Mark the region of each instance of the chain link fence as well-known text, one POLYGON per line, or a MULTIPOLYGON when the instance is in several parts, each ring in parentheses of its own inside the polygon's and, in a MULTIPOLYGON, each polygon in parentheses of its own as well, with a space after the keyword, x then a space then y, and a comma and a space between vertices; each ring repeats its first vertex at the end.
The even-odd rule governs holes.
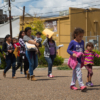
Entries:
POLYGON ((85 43, 85 45, 86 47, 86 43, 92 40, 96 41, 95 40, 98 42, 97 43, 96 42, 94 46, 96 50, 100 50, 100 35, 96 35, 98 36, 84 36, 83 39, 85 43))

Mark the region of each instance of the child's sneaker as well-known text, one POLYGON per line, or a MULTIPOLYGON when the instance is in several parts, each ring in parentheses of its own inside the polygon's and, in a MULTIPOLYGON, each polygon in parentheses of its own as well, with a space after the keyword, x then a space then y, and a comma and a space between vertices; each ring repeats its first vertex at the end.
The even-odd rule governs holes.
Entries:
POLYGON ((90 83, 91 87, 93 87, 93 83, 91 81, 90 83))
POLYGON ((55 77, 51 74, 47 76, 50 78, 52 78, 55 77))
POLYGON ((23 72, 20 72, 20 74, 23 74, 23 72))
POLYGON ((86 92, 87 91, 87 87, 85 86, 81 86, 80 88, 82 92, 86 92))
POLYGON ((70 89, 74 90, 78 90, 78 88, 74 86, 70 86, 70 89))
POLYGON ((87 81, 86 86, 90 86, 89 87, 92 85, 90 84, 92 83, 88 82, 87 81))
POLYGON ((25 78, 27 78, 27 75, 25 75, 25 78))

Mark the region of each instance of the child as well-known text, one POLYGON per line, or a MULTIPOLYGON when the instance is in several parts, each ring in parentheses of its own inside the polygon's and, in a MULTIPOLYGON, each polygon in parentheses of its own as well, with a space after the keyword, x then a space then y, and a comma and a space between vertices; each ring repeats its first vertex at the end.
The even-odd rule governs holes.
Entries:
POLYGON ((38 48, 37 46, 38 50, 38 55, 41 56, 41 54, 39 50, 39 47, 41 47, 42 47, 42 43, 41 45, 42 39, 41 37, 42 33, 41 32, 37 32, 36 35, 35 39, 38 44, 39 42, 39 46, 38 48))
POLYGON ((35 39, 38 44, 39 42, 39 47, 41 47, 42 46, 41 41, 42 43, 42 38, 41 37, 42 33, 41 32, 37 32, 36 35, 35 39))
POLYGON ((100 57, 100 55, 99 55, 92 51, 94 49, 94 45, 90 42, 88 42, 86 46, 86 50, 87 49, 84 54, 85 58, 84 64, 88 72, 87 78, 87 82, 86 85, 89 86, 93 86, 93 82, 92 84, 91 80, 93 74, 92 67, 94 64, 93 60, 94 62, 94 57, 100 57))
MULTIPOLYGON (((26 72, 28 70, 29 66, 29 64, 25 54, 26 49, 25 51, 25 44, 23 40, 23 38, 25 34, 25 32, 24 31, 20 31, 18 39, 19 39, 19 43, 21 47, 20 48, 20 53, 18 57, 17 58, 17 64, 16 71, 21 65, 22 67, 22 63, 24 63, 24 71, 25 77, 27 77, 26 72)), ((21 72, 21 74, 22 74, 22 73, 21 72)))
POLYGON ((80 88, 82 92, 86 92, 87 88, 88 87, 84 86, 84 84, 82 80, 81 63, 82 65, 81 57, 78 58, 77 57, 77 54, 75 53, 73 53, 73 51, 79 53, 83 53, 84 51, 84 41, 82 39, 84 35, 84 30, 80 28, 76 28, 74 31, 74 35, 73 33, 74 36, 74 40, 71 41, 67 50, 67 51, 73 58, 77 58, 76 60, 76 63, 74 64, 77 64, 73 70, 73 73, 72 80, 70 88, 73 90, 78 90, 78 88, 76 86, 76 79, 78 79, 78 81, 80 88))
POLYGON ((15 69, 16 59, 13 53, 14 49, 13 45, 11 43, 11 36, 10 35, 6 35, 3 45, 2 49, 6 54, 6 67, 3 72, 3 76, 6 77, 6 73, 11 67, 12 65, 12 78, 15 79, 16 79, 15 74, 15 69))

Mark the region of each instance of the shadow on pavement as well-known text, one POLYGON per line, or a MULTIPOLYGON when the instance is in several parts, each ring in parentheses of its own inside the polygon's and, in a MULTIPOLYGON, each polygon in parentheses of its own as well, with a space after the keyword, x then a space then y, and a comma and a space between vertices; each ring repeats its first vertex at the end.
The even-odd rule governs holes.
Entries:
POLYGON ((89 90, 100 90, 100 88, 87 88, 87 92, 89 90))
POLYGON ((55 78, 58 77, 72 77, 70 76, 54 76, 55 78))
POLYGON ((99 87, 100 85, 95 85, 92 87, 99 87))
POLYGON ((37 77, 46 77, 44 76, 40 75, 42 76, 34 76, 37 77))
POLYGON ((55 79, 39 79, 36 81, 46 81, 53 80, 57 80, 55 79))

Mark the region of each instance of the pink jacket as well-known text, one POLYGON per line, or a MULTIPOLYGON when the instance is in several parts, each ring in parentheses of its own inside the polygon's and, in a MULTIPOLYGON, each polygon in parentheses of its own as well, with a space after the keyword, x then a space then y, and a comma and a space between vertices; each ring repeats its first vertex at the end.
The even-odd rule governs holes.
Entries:
POLYGON ((70 57, 67 64, 68 64, 68 66, 74 70, 76 67, 78 63, 77 58, 78 58, 81 56, 82 56, 81 59, 81 69, 84 65, 84 54, 82 52, 78 52, 74 51, 72 52, 74 53, 78 56, 77 57, 76 59, 75 57, 71 56, 70 57))

